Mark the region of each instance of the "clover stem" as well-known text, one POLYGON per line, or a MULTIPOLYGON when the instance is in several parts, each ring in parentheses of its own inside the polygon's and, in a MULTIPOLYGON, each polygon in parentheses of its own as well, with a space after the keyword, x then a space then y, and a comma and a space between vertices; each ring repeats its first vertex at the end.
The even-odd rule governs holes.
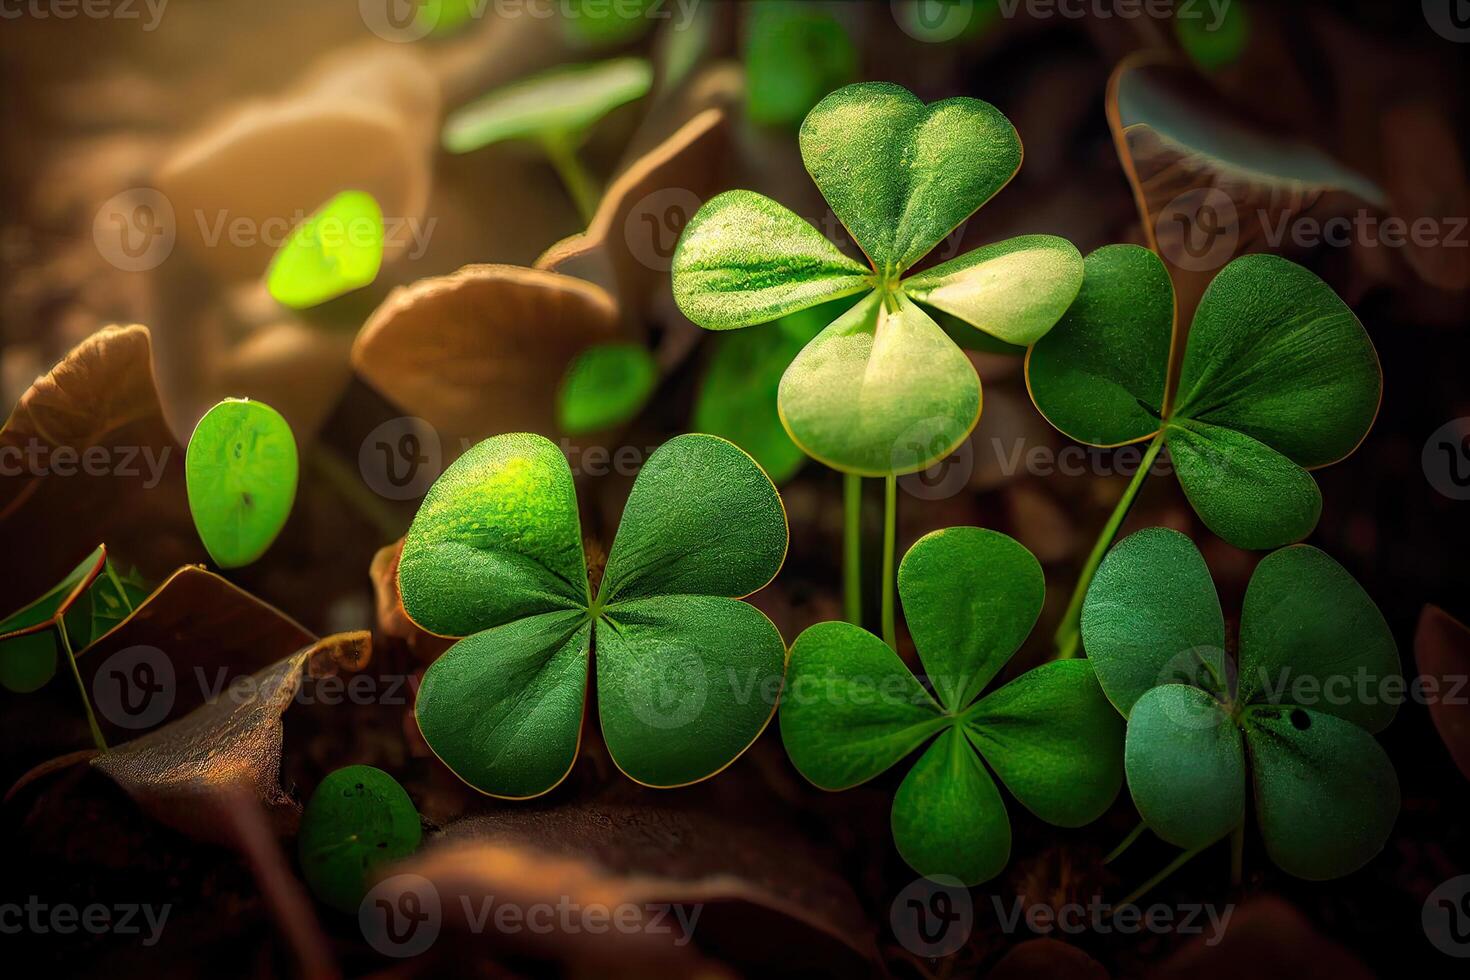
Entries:
POLYGON ((1104 864, 1110 864, 1119 857, 1140 838, 1142 834, 1147 828, 1145 821, 1141 821, 1104 859, 1104 864))
POLYGON ((1133 904, 1141 897, 1151 891, 1204 849, 1207 845, 1203 845, 1183 852, 1157 873, 1113 906, 1114 912, 1119 909, 1133 904))
POLYGON ((897 650, 894 603, 895 574, 894 569, 896 527, 896 477, 888 474, 885 478, 885 495, 883 540, 881 628, 884 641, 893 649, 897 650))
POLYGON ((1243 818, 1241 822, 1232 832, 1231 837, 1231 886, 1239 886, 1242 880, 1245 821, 1243 818))
POLYGON ((843 566, 844 572, 844 612, 846 620, 854 626, 862 626, 861 542, 861 513, 862 491, 861 477, 849 473, 844 475, 844 509, 845 513, 843 566))
POLYGON ((596 182, 581 162, 576 153, 576 137, 570 134, 558 134, 541 140, 544 151, 575 205, 584 224, 589 226, 593 219, 599 199, 596 182))
POLYGON ((1138 468, 1100 534, 1080 574, 1063 618, 1055 634, 1056 659, 1071 659, 1077 656, 1080 645, 1080 623, 1083 604, 1088 590, 1100 564, 1116 537, 1164 444, 1164 431, 1162 427, 1150 444, 1138 468))
POLYGON ((77 687, 81 701, 85 711, 92 738, 99 751, 106 751, 108 747, 100 729, 80 674, 76 659, 65 624, 65 616, 56 617, 55 624, 60 642, 66 655, 70 670, 77 687))

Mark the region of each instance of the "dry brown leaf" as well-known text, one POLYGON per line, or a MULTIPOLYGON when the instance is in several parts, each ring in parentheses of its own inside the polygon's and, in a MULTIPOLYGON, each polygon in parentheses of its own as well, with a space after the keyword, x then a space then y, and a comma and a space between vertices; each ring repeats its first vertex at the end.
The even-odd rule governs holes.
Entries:
MULTIPOLYGON (((431 178, 431 161, 439 114, 439 85, 418 54, 399 46, 375 47, 336 54, 276 99, 247 102, 221 121, 188 138, 160 168, 155 183, 174 209, 177 237, 201 266, 227 278, 250 278, 263 273, 285 232, 340 191, 356 188, 374 195, 388 220, 419 220, 427 203, 431 178), (249 236, 230 233, 233 222, 243 222, 249 236)), ((408 248, 407 236, 389 236, 383 257, 389 262, 408 248)))
POLYGON ((488 436, 509 431, 555 433, 557 388, 573 357, 588 346, 613 340, 619 335, 616 305, 604 289, 582 280, 552 272, 504 265, 477 265, 394 290, 361 329, 352 351, 353 364, 362 377, 385 396, 435 428, 448 456, 455 440, 478 441, 488 436))
POLYGON ((432 662, 455 641, 426 632, 411 620, 404 609, 398 583, 398 567, 404 543, 401 539, 380 549, 375 554, 369 570, 374 589, 377 629, 386 637, 404 641, 416 658, 425 662, 432 662))
POLYGON ((1426 682, 1432 679, 1438 684, 1437 696, 1428 699, 1428 707, 1433 722, 1455 763, 1466 778, 1470 780, 1470 710, 1462 692, 1458 697, 1450 696, 1464 689, 1465 678, 1470 675, 1470 629, 1437 606, 1427 604, 1421 613, 1414 640, 1416 665, 1426 682))
POLYGON ((315 658, 334 658, 333 648, 371 643, 368 632, 331 635, 230 686, 217 699, 154 731, 96 756, 91 764, 121 786, 152 818, 198 839, 233 844, 230 830, 219 822, 216 812, 222 794, 238 790, 259 801, 282 830, 289 827, 299 815, 299 808, 278 784, 284 730, 281 716, 294 699, 315 658))
POLYGON ((101 541, 152 578, 204 557, 189 514, 183 476, 183 454, 163 417, 153 374, 149 331, 143 326, 113 326, 95 333, 28 389, 0 431, 0 452, 7 464, 0 476, 0 531, 11 554, 24 555, 26 560, 4 562, 0 591, 8 595, 40 595, 68 572, 79 554, 87 554, 101 541))
POLYGON ((1405 247, 1407 258, 1421 278, 1438 289, 1459 290, 1470 288, 1470 248, 1463 247, 1465 235, 1464 216, 1470 215, 1470 185, 1467 181, 1467 167, 1454 132, 1440 111, 1425 102, 1394 107, 1382 116, 1382 134, 1380 142, 1384 156, 1385 180, 1394 202, 1394 209, 1411 230, 1416 221, 1431 221, 1436 232, 1448 236, 1458 223, 1462 247, 1450 247, 1436 235, 1432 245, 1420 236, 1410 234, 1405 247))
POLYGON ((1025 941, 1011 948, 995 965, 987 975, 988 980, 1108 980, 1109 972, 1087 953, 1065 942, 1048 938, 1038 938, 1025 941))
POLYGON ((1196 937, 1149 975, 1158 980, 1235 980, 1241 976, 1280 978, 1292 980, 1369 980, 1374 975, 1350 952, 1318 932, 1300 911, 1281 898, 1267 895, 1235 907, 1221 938, 1204 935, 1196 937))

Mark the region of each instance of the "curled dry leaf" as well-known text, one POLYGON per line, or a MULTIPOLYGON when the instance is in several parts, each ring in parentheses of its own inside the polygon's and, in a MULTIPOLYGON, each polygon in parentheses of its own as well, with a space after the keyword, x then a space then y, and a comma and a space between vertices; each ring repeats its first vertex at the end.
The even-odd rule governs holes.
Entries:
POLYGON ((639 322, 664 292, 674 250, 684 226, 703 202, 724 186, 722 179, 730 153, 728 115, 720 108, 707 108, 697 113, 672 134, 627 167, 609 186, 587 230, 554 245, 536 261, 537 268, 576 276, 604 285, 617 295, 625 317, 639 322))
POLYGON ((278 781, 284 731, 281 717, 301 687, 303 678, 317 660, 358 659, 359 654, 340 650, 371 643, 368 632, 356 632, 331 635, 229 686, 218 698, 159 729, 95 757, 91 764, 121 786, 144 810, 160 822, 199 839, 233 844, 231 830, 218 822, 217 811, 222 795, 238 791, 261 803, 280 827, 288 827, 299 815, 297 804, 283 791, 278 781))
MULTIPOLYGON (((1440 112, 1426 102, 1396 106, 1382 116, 1382 142, 1386 181, 1394 199, 1395 209, 1412 229, 1416 221, 1431 221, 1436 228, 1449 227, 1470 213, 1470 183, 1466 183, 1467 166, 1454 132, 1440 112)), ((1436 237, 1426 242, 1421 236, 1410 234, 1406 246, 1407 259, 1421 278, 1440 289, 1459 290, 1470 288, 1470 249, 1448 247, 1436 237)))
MULTIPOLYGON (((1415 657, 1418 668, 1425 680, 1434 679, 1440 694, 1448 694, 1470 674, 1470 629, 1437 606, 1427 604, 1421 614, 1415 636, 1415 657)), ((1439 696, 1429 698, 1428 708, 1434 724, 1457 766, 1466 778, 1470 780, 1470 709, 1463 698, 1439 696)))
MULTIPOLYGON (((418 53, 399 46, 344 51, 327 59, 278 98, 245 103, 229 116, 184 141, 158 171, 155 182, 174 210, 178 238, 200 265, 228 279, 260 276, 289 229, 339 191, 352 189, 371 193, 391 219, 417 220, 427 203, 431 177, 430 165, 440 101, 438 83, 418 53), (230 225, 243 221, 253 234, 231 237, 230 225)), ((385 262, 401 255, 412 239, 400 234, 385 244, 385 262)))
POLYGON ((1165 260, 1178 293, 1176 318, 1187 325, 1209 280, 1233 258, 1252 251, 1284 251, 1291 242, 1277 240, 1292 222, 1308 212, 1325 219, 1366 203, 1379 208, 1387 203, 1382 189, 1310 145, 1267 133, 1220 102, 1191 68, 1165 55, 1145 54, 1125 59, 1114 72, 1108 87, 1106 112, 1120 159, 1134 192, 1147 244, 1165 260))
POLYGON ((1349 951, 1319 933, 1299 910, 1279 897, 1267 895, 1235 907, 1220 936, 1209 932, 1194 938, 1149 975, 1156 980, 1211 980, 1263 974, 1296 980, 1369 980, 1374 974, 1349 951))
POLYGON ((149 330, 137 325, 107 327, 88 338, 27 390, 0 431, 0 454, 22 464, 7 466, 0 475, 0 528, 9 554, 26 556, 24 561, 6 561, 0 576, 0 591, 11 596, 38 596, 66 574, 78 555, 90 552, 101 541, 154 580, 181 564, 204 558, 189 515, 183 477, 183 453, 164 419, 153 375, 149 330))
POLYGON ((552 272, 504 265, 473 265, 447 276, 429 278, 394 290, 363 326, 352 349, 352 361, 359 374, 381 393, 437 429, 442 445, 451 446, 460 438, 474 442, 504 431, 555 432, 556 390, 572 359, 585 348, 617 337, 617 306, 605 290, 589 282, 552 272))
MULTIPOLYGON (((772 834, 771 828, 701 812, 660 806, 589 803, 547 808, 518 807, 468 818, 449 827, 441 840, 395 870, 415 872, 434 883, 444 908, 479 907, 486 897, 523 906, 568 899, 577 907, 633 905, 648 916, 651 907, 667 903, 701 911, 693 932, 694 946, 727 962, 752 966, 780 964, 782 972, 800 972, 802 965, 851 975, 876 959, 874 931, 846 882, 814 859, 812 849, 788 834, 772 834)), ((586 936, 552 934, 534 937, 536 955, 548 958, 612 957, 668 955, 681 930, 675 920, 672 933, 611 934, 583 947, 586 936)))

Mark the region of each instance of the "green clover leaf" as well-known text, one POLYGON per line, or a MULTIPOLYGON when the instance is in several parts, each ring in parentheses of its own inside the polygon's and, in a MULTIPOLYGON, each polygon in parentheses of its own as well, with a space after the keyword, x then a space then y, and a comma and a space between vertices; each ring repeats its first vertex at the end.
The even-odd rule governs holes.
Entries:
POLYGON ((603 735, 615 764, 633 780, 658 788, 682 785, 710 777, 741 755, 772 718, 785 666, 785 646, 773 623, 752 606, 737 600, 766 586, 784 562, 788 536, 785 513, 774 485, 748 455, 724 439, 698 434, 673 438, 650 457, 635 480, 596 595, 587 577, 573 475, 557 446, 539 435, 513 434, 486 439, 450 466, 431 488, 405 539, 398 575, 405 611, 419 626, 442 636, 465 636, 427 669, 415 709, 420 729, 433 751, 465 782, 488 795, 522 799, 548 792, 569 773, 579 747, 591 656, 595 649, 598 704, 603 735))
POLYGON ((780 416, 792 440, 808 455, 851 475, 884 476, 915 472, 952 452, 974 428, 981 410, 980 382, 972 364, 935 318, 956 319, 1004 344, 1028 346, 1061 318, 1082 285, 1082 259, 1068 242, 1048 236, 1027 236, 991 245, 910 276, 913 267, 1012 178, 1021 164, 1021 141, 1007 119, 986 102, 962 97, 926 104, 898 85, 864 82, 832 92, 807 115, 798 137, 805 165, 828 203, 868 260, 866 266, 849 258, 806 221, 775 202, 751 191, 731 191, 709 200, 686 226, 673 259, 673 292, 684 315, 707 329, 728 330, 766 323, 825 302, 867 294, 806 347, 784 374, 778 396, 780 416))
POLYGON ((1352 311, 1317 276, 1287 260, 1266 253, 1240 257, 1225 267, 1204 293, 1188 335, 1176 381, 1170 375, 1171 350, 1177 339, 1173 289, 1164 265, 1153 253, 1135 245, 1104 246, 1087 257, 1084 283, 1075 304, 1051 331, 1031 346, 1026 363, 1028 387, 1038 409, 1054 427, 1079 442, 1104 448, 1149 440, 1167 446, 1185 494, 1209 530, 1240 548, 1269 549, 1300 540, 1314 529, 1321 511, 1320 491, 1308 471, 1349 455, 1369 432, 1378 406, 1383 381, 1373 344, 1352 311))
POLYGON ((418 849, 422 836, 421 818, 404 788, 388 773, 369 765, 351 765, 329 773, 316 788, 303 810, 298 841, 298 854, 303 876, 315 897, 341 912, 356 913, 368 888, 374 869, 409 856, 418 849))
POLYGON ((1397 650, 1388 626, 1370 598, 1343 568, 1319 550, 1301 544, 1276 551, 1261 560, 1248 586, 1241 615, 1238 678, 1225 653, 1224 620, 1208 570, 1195 544, 1178 532, 1157 527, 1135 533, 1114 547, 1102 564, 1085 601, 1081 630, 1101 687, 1127 721, 1125 768, 1132 797, 1143 819, 1163 840, 1191 850, 1204 847, 1241 826, 1249 787, 1268 854, 1286 872, 1311 881, 1337 877, 1360 868, 1383 847, 1399 810, 1399 788, 1392 764, 1373 736, 1391 721, 1397 704, 1385 694, 1400 674, 1397 650))
POLYGON ((185 471, 188 502, 195 526, 210 557, 222 568, 238 568, 254 562, 270 547, 290 516, 298 481, 298 453, 291 427, 277 411, 259 400, 228 398, 211 408, 198 422, 186 450, 185 471))
POLYGON ((1010 854, 1010 820, 992 772, 1027 809, 1049 823, 1073 828, 1094 820, 1108 808, 1121 787, 1123 726, 1086 661, 1056 661, 1032 670, 986 695, 979 696, 1026 639, 1040 614, 1045 592, 1042 568, 1028 550, 1006 535, 980 528, 962 527, 933 532, 918 541, 903 558, 897 577, 904 612, 933 694, 920 684, 897 654, 874 635, 844 622, 821 623, 804 631, 792 647, 787 690, 780 706, 781 735, 791 760, 808 780, 825 790, 843 790, 870 780, 929 742, 897 790, 891 816, 895 844, 906 861, 923 875, 951 875, 969 886, 990 879, 1003 870, 1010 854))

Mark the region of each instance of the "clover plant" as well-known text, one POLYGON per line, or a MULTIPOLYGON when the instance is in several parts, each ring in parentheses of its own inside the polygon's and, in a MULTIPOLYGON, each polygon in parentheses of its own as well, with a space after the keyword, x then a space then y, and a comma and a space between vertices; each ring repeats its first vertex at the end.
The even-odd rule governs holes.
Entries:
POLYGON ((558 427, 570 436, 599 432, 630 421, 640 412, 657 386, 658 366, 650 352, 643 345, 628 343, 589 346, 571 362, 558 392, 557 403, 558 427))
POLYGON ((356 913, 376 867, 410 856, 418 849, 422 835, 420 817, 407 793, 390 774, 369 765, 353 765, 330 772, 319 784, 304 808, 298 839, 298 855, 304 878, 314 895, 324 903, 342 912, 356 913))
POLYGON ((295 228, 273 258, 266 274, 267 287, 271 296, 283 305, 295 309, 309 308, 370 284, 376 279, 383 258, 384 222, 380 206, 372 195, 361 191, 344 191, 330 199, 295 228))
MULTIPOLYGON (((781 419, 793 441, 810 456, 848 474, 849 513, 859 476, 885 476, 892 505, 894 476, 925 468, 953 451, 974 428, 981 410, 980 380, 967 356, 936 323, 930 310, 949 313, 1009 344, 1027 345, 1042 337, 1064 313, 1082 285, 1082 260, 1070 242, 1049 236, 1027 236, 989 245, 918 272, 914 267, 1016 174, 1023 156, 1019 136, 1004 115, 986 102, 959 97, 927 105, 903 88, 886 82, 847 85, 824 98, 803 121, 798 140, 805 165, 831 208, 869 261, 855 262, 798 216, 770 199, 748 191, 730 191, 708 201, 686 225, 673 258, 673 292, 680 310, 702 327, 724 331, 763 323, 832 299, 862 297, 803 349, 784 374, 777 394, 781 419)), ((891 549, 885 566, 885 635, 891 640, 891 549)))
POLYGON ((1281 257, 1262 254, 1240 257, 1221 270, 1202 297, 1186 341, 1176 336, 1173 287, 1161 259, 1140 246, 1118 245, 1101 248, 1086 259, 1086 278, 1076 302, 1057 326, 1031 347, 1026 360, 1027 384, 1036 407, 1053 426, 1077 441, 1102 448, 1147 443, 1141 463, 1090 556, 1056 640, 1063 656, 1076 654, 1078 617, 1090 580, 1160 452, 1166 447, 1185 494, 1206 527, 1238 548, 1270 549, 1304 538, 1317 525, 1322 497, 1309 469, 1331 464, 1350 454, 1365 437, 1375 417, 1381 393, 1381 375, 1374 346, 1350 308, 1316 275, 1281 257), (1181 362, 1171 368, 1177 343, 1183 346, 1181 362))
POLYGON ((482 441, 449 467, 430 489, 404 541, 398 575, 405 612, 432 634, 462 638, 426 670, 415 708, 419 727, 435 754, 467 784, 489 795, 522 799, 550 791, 569 773, 578 752, 593 654, 601 730, 614 763, 631 779, 649 786, 672 787, 707 778, 737 758, 770 722, 784 671, 785 644, 769 618, 739 598, 765 587, 783 564, 788 538, 785 515, 777 489, 749 456, 726 440, 698 433, 673 438, 649 457, 636 478, 598 586, 589 581, 572 472, 557 446, 541 436, 510 433, 482 441))
POLYGON ((239 568, 258 559, 271 545, 289 517, 294 500, 298 476, 297 446, 289 425, 281 415, 265 403, 244 399, 226 399, 209 410, 200 420, 191 437, 186 452, 185 470, 188 501, 195 526, 210 557, 222 568, 239 568))
POLYGON ((994 877, 1008 862, 1011 838, 1007 809, 991 773, 1029 810, 1049 823, 1073 828, 1093 821, 1107 809, 1122 786, 1122 725, 1087 661, 1054 661, 1031 670, 986 695, 980 696, 1028 637, 1041 611, 1045 592, 1042 568, 1031 553, 1006 534, 961 526, 922 537, 905 555, 897 576, 903 611, 928 680, 923 686, 896 653, 871 634, 848 623, 828 622, 808 628, 794 643, 780 713, 781 736, 793 762, 806 778, 823 789, 842 790, 866 782, 928 743, 896 791, 891 816, 895 845, 908 864, 926 876, 949 875, 970 886, 994 877))
POLYGON ((1397 709, 1388 686, 1400 679, 1396 644, 1379 610, 1354 579, 1329 556, 1301 544, 1272 552, 1259 563, 1244 594, 1236 658, 1227 657, 1224 619, 1208 568, 1191 539, 1175 531, 1155 527, 1130 535, 1108 553, 1087 596, 1082 622, 1086 648, 1104 692, 1127 720, 1125 771, 1133 799, 1148 828, 1191 855, 1230 834, 1236 835, 1237 864, 1249 796, 1270 858, 1290 875, 1319 881, 1355 871, 1381 849, 1397 816, 1400 794, 1393 766, 1373 735, 1388 725, 1397 709))
POLYGON ((646 96, 652 87, 654 72, 648 60, 629 57, 597 63, 560 67, 503 87, 448 115, 442 131, 442 145, 451 153, 466 153, 506 140, 525 140, 538 144, 563 181, 584 221, 591 222, 601 192, 576 155, 591 128, 612 110, 646 96))
POLYGON ((60 653, 64 652, 84 705, 93 739, 99 749, 106 747, 74 658, 128 616, 146 598, 148 587, 136 570, 122 574, 107 555, 106 546, 99 546, 42 596, 0 621, 0 686, 14 693, 31 694, 48 684, 55 675, 60 653))

